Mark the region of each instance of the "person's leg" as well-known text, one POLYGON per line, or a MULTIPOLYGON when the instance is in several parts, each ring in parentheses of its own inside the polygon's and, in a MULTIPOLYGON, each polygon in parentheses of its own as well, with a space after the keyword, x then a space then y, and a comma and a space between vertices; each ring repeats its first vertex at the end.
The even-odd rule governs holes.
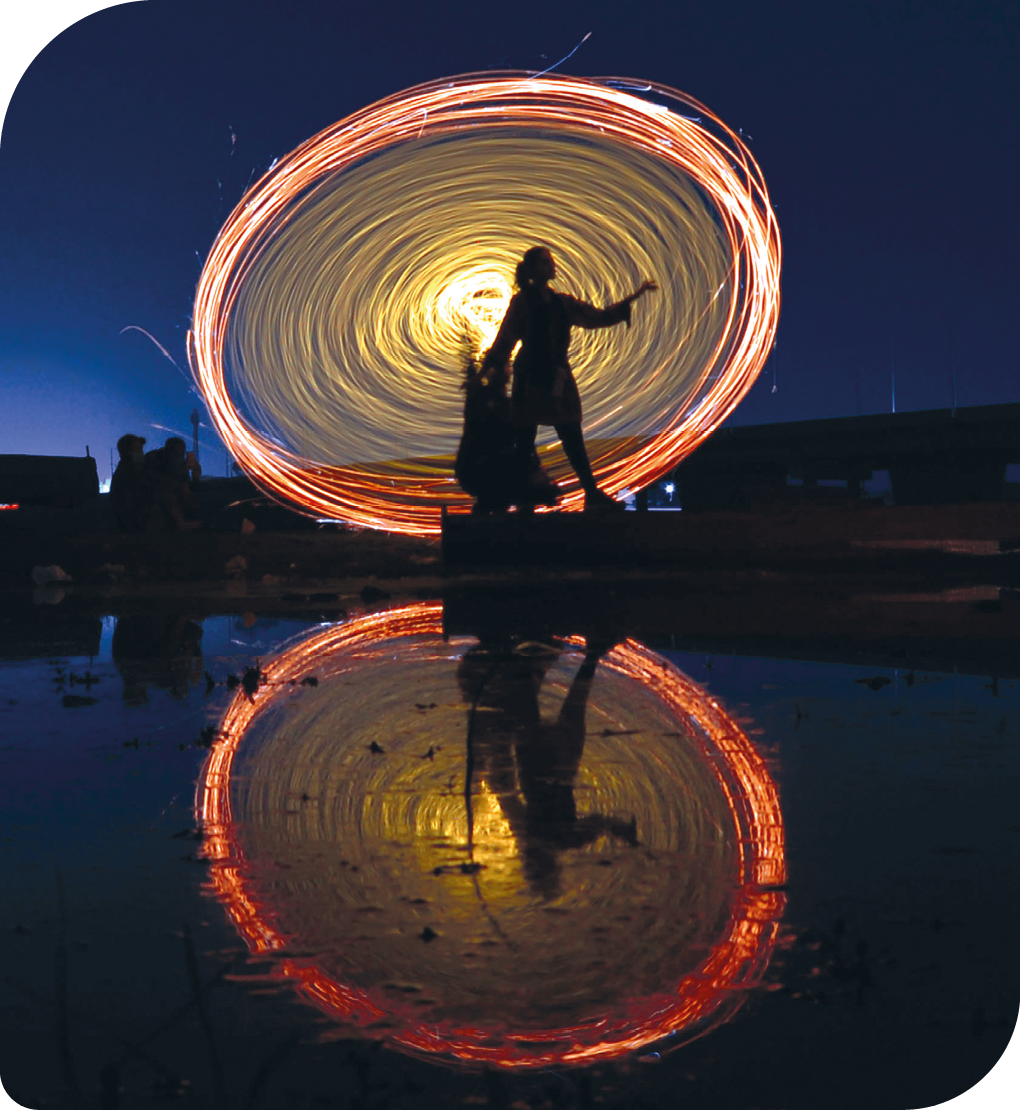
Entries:
POLYGON ((580 422, 571 424, 555 425, 555 430, 561 441, 564 451, 580 482, 582 487, 586 493, 593 493, 597 488, 584 443, 580 422))
POLYGON ((585 510, 609 510, 622 511, 625 506, 598 488, 594 478, 584 443, 580 423, 564 425, 556 425, 555 429, 562 443, 565 453, 579 479, 585 494, 585 510))
POLYGON ((537 432, 537 424, 516 428, 513 470, 513 486, 515 493, 512 500, 521 508, 534 508, 528 497, 532 454, 534 449, 537 432))

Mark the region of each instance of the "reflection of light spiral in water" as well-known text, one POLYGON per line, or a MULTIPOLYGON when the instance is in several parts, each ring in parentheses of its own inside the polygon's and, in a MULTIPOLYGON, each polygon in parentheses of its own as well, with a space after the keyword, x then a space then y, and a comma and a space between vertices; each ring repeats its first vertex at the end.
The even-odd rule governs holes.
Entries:
MULTIPOLYGON (((734 408, 757 376, 770 349, 779 312, 779 233, 759 169, 742 141, 703 106, 669 88, 608 80, 486 74, 421 85, 367 107, 308 140, 262 177, 228 218, 206 262, 196 293, 189 357, 218 431, 240 464, 261 486, 308 512, 405 532, 438 532, 440 504, 467 504, 452 478, 452 459, 461 427, 463 361, 489 344, 510 296, 514 267, 527 246, 547 242, 558 257, 558 287, 597 304, 618 300, 648 276, 661 288, 636 306, 634 327, 576 333, 570 354, 585 410, 585 430, 596 475, 609 492, 646 485, 695 448, 734 408)), ((580 507, 581 493, 559 450, 546 446, 543 459, 564 488, 566 508, 580 507)))
POLYGON ((224 717, 222 739, 211 751, 197 795, 214 889, 252 951, 275 959, 278 974, 335 1021, 360 1025, 405 1051, 511 1067, 578 1063, 628 1052, 668 1036, 677 1045, 727 1019, 767 965, 784 899, 772 887, 785 881, 782 822, 774 785, 753 745, 708 694, 647 649, 629 640, 603 658, 587 710, 587 741, 575 788, 579 811, 634 813, 640 844, 613 847, 609 837, 562 852, 565 896, 550 900, 528 894, 503 803, 475 778, 473 829, 482 871, 463 875, 455 862, 465 837, 464 758, 465 708, 452 675, 467 644, 443 643, 440 606, 419 604, 321 630, 292 646, 263 670, 268 683, 250 701, 240 691, 224 717), (426 947, 419 936, 424 922, 436 926, 439 938, 426 947), (312 670, 320 681, 315 689, 294 688, 312 670), (379 737, 383 754, 369 752, 368 737, 379 737), (368 671, 364 695, 358 700, 358 677, 368 671), (619 726, 641 721, 640 734, 619 726))

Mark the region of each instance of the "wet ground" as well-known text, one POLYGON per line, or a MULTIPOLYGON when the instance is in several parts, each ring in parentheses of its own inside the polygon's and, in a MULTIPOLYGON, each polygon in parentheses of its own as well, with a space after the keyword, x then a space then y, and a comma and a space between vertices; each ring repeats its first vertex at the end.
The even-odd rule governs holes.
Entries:
MULTIPOLYGON (((648 617, 654 599, 611 605, 607 586, 591 583, 558 612, 547 596, 522 587, 511 605, 487 595, 396 597, 328 593, 223 615, 142 600, 106 616, 101 603, 32 622, 5 640, 0 685, 2 783, 3 1087, 21 1104, 38 1107, 425 1108, 896 1108, 936 1105, 968 1089, 998 1061, 1015 1027, 1020 981, 1016 948, 1020 678, 988 660, 944 621, 939 651, 861 649, 796 641, 795 658, 763 658, 701 611, 694 632, 666 599, 672 630, 648 617)), ((966 602, 967 621, 1000 614, 983 594, 966 602)))

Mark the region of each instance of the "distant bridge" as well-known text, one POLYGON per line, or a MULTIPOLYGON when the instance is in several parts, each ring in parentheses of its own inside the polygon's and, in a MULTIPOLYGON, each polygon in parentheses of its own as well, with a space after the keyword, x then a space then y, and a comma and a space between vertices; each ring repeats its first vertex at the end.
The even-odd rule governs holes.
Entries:
POLYGON ((683 510, 742 509, 791 498, 790 478, 810 489, 822 481, 846 482, 846 490, 832 495, 858 499, 862 493, 862 485, 880 471, 888 472, 896 505, 913 505, 1000 501, 1004 498, 1006 465, 1020 462, 1020 403, 721 428, 675 469, 674 476, 683 510))

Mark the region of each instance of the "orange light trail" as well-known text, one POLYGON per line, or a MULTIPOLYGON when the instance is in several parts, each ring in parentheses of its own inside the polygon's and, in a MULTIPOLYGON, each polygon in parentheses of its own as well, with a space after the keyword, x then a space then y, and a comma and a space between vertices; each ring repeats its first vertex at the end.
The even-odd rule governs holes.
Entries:
MULTIPOLYGON (((602 663, 621 676, 642 683, 674 717, 723 792, 732 819, 738 857, 728 916, 704 959, 680 980, 570 1028, 512 1030, 494 1041, 492 1030, 446 1021, 437 1024, 395 1003, 384 1010, 378 1000, 305 959, 279 958, 275 973, 333 1020, 366 1028, 378 1022, 393 1048, 434 1059, 511 1068, 583 1064, 639 1050, 662 1041, 672 1048, 699 1037, 729 1018, 739 1008, 747 990, 760 983, 775 942, 786 896, 775 888, 785 882, 783 823, 776 788, 760 755, 741 729, 709 694, 660 657, 630 639, 607 654, 602 663)), ((367 616, 318 631, 290 647, 262 669, 266 682, 250 699, 240 689, 224 715, 220 740, 212 747, 196 790, 196 815, 205 833, 204 853, 211 862, 210 886, 252 952, 269 954, 286 948, 290 938, 273 920, 273 909, 251 891, 245 872, 246 861, 236 833, 230 797, 232 765, 251 723, 312 670, 327 676, 352 672, 372 651, 390 651, 402 638, 425 637, 429 650, 442 649, 442 605, 422 603, 367 616)))
MULTIPOLYGON (((633 328, 577 335, 570 355, 585 409, 585 432, 597 479, 610 493, 648 485, 696 448, 735 408, 762 369, 773 342, 779 312, 781 245, 762 172, 740 137, 699 102, 667 86, 629 80, 490 73, 458 76, 417 86, 370 105, 318 134, 284 157, 248 191, 219 232, 197 285, 188 360, 218 433, 247 474, 266 492, 308 514, 404 533, 438 534, 441 506, 468 506, 451 473, 462 418, 464 358, 488 346, 511 293, 514 266, 526 247, 542 241, 553 247, 560 271, 556 286, 597 304, 617 300, 648 276, 661 290, 637 306, 633 328)), ((562 488, 564 509, 580 509, 583 496, 551 433, 539 442, 544 461, 562 488)))

